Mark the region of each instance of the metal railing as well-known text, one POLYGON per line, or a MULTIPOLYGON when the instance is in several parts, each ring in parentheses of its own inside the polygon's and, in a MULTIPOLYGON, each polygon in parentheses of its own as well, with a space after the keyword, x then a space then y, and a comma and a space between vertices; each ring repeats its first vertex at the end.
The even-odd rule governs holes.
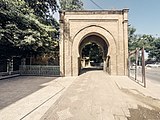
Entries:
POLYGON ((146 87, 146 83, 145 70, 145 66, 144 51, 144 47, 141 49, 137 49, 131 52, 129 52, 128 65, 128 69, 129 73, 128 71, 128 76, 133 79, 138 83, 143 86, 146 87))
POLYGON ((20 75, 28 75, 43 76, 60 76, 60 66, 56 66, 42 65, 20 65, 20 75))

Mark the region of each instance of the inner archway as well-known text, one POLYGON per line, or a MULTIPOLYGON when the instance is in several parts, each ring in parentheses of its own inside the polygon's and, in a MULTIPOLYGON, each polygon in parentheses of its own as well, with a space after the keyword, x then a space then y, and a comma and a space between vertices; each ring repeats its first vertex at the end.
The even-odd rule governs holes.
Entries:
POLYGON ((84 37, 79 46, 79 53, 80 57, 79 62, 80 66, 79 64, 79 73, 81 73, 91 70, 102 70, 107 71, 108 68, 109 70, 109 66, 107 66, 107 62, 106 60, 108 52, 108 46, 109 46, 108 44, 101 36, 94 33, 92 33, 90 34, 85 37, 84 37))
POLYGON ((81 55, 81 70, 88 69, 93 69, 91 70, 96 69, 102 69, 103 67, 103 52, 100 46, 99 47, 96 43, 92 42, 94 43, 87 43, 83 49, 82 48, 81 55))

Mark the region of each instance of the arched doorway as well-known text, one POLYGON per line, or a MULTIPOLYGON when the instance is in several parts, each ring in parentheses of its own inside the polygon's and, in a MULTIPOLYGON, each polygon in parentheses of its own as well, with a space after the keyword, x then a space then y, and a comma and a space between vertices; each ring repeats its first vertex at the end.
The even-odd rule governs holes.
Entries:
POLYGON ((72 72, 73 76, 79 75, 80 74, 81 66, 81 54, 80 52, 85 44, 89 42, 93 42, 100 46, 102 48, 104 55, 103 53, 103 58, 104 66, 103 70, 107 72, 112 75, 117 74, 116 71, 116 63, 117 59, 116 52, 116 45, 114 37, 110 34, 107 30, 100 26, 96 26, 92 25, 94 26, 88 26, 83 29, 79 32, 78 33, 74 38, 73 44, 72 47, 72 72))
POLYGON ((79 73, 81 73, 85 71, 92 70, 103 70, 109 72, 109 66, 107 66, 106 57, 107 59, 108 49, 108 44, 101 36, 96 33, 91 33, 88 35, 85 36, 87 37, 84 37, 79 46, 80 62, 79 69, 80 69, 79 73))

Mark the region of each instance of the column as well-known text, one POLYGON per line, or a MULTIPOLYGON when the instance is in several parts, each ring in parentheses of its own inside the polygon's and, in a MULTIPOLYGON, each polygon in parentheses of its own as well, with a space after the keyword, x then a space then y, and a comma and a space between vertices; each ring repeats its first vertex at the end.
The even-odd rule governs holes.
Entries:
POLYGON ((123 34, 124 42, 123 40, 124 44, 124 75, 128 75, 128 67, 127 63, 128 59, 128 15, 129 9, 123 9, 123 34))

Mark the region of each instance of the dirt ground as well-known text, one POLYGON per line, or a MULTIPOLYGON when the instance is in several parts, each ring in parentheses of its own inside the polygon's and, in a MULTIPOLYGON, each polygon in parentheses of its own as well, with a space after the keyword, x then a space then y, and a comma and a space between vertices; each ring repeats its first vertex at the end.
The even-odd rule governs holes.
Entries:
POLYGON ((151 97, 146 96, 141 93, 138 92, 140 91, 133 90, 135 91, 140 94, 135 94, 131 91, 129 91, 125 89, 122 90, 122 91, 127 94, 133 97, 134 99, 143 103, 147 106, 150 108, 148 108, 140 105, 139 104, 137 109, 129 109, 130 115, 131 116, 126 118, 129 120, 160 120, 160 101, 159 99, 155 99, 151 97))
POLYGON ((138 109, 129 109, 131 117, 128 118, 128 120, 160 120, 160 109, 155 109, 151 110, 147 108, 140 106, 138 106, 138 109))

